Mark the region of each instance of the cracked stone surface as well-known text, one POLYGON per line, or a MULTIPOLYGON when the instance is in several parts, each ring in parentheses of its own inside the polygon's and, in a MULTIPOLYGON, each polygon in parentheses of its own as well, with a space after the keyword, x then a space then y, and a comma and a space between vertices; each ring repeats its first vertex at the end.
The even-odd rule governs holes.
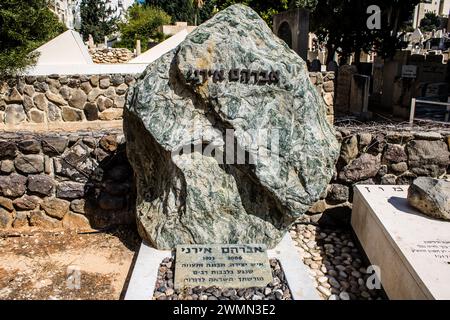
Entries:
POLYGON ((219 13, 192 32, 179 46, 150 65, 128 92, 124 115, 124 128, 127 141, 127 154, 135 174, 137 190, 136 210, 139 234, 151 244, 160 249, 169 249, 180 243, 263 243, 270 247, 274 247, 298 217, 307 211, 325 189, 332 176, 339 149, 334 130, 327 122, 325 104, 310 81, 305 62, 274 35, 262 19, 251 9, 242 5, 233 5, 219 13), (205 71, 204 76, 195 81, 195 70, 205 71), (230 73, 240 69, 240 77, 233 79, 230 73), (253 76, 247 77, 241 70, 253 71, 253 76))

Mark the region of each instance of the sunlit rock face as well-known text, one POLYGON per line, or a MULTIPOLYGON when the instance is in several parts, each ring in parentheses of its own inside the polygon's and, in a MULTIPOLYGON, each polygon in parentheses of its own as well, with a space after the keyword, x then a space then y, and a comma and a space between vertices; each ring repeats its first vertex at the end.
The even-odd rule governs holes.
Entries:
POLYGON ((217 14, 194 31, 179 46, 150 65, 128 93, 124 117, 128 157, 134 169, 137 189, 136 212, 140 235, 158 249, 168 249, 182 243, 263 243, 272 248, 279 242, 291 224, 317 200, 331 178, 339 149, 333 128, 326 122, 326 109, 323 101, 310 81, 305 62, 282 41, 276 37, 262 19, 251 9, 242 5, 233 5, 217 14))

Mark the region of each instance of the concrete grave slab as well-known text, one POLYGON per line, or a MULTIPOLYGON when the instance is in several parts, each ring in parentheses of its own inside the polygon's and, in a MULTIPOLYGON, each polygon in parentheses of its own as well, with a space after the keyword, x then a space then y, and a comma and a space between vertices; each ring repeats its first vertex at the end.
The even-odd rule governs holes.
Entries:
POLYGON ((355 192, 351 224, 363 248, 372 264, 379 266, 381 282, 390 299, 450 299, 450 222, 429 218, 408 205, 407 198, 407 191, 409 186, 370 186, 360 185, 355 187, 355 192))

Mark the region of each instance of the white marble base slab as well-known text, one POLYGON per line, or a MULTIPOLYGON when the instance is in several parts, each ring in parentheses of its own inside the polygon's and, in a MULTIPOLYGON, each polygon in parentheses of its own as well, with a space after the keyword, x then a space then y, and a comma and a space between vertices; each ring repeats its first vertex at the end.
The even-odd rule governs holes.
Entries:
POLYGON ((390 299, 450 299, 450 222, 433 219, 422 214, 414 208, 410 207, 407 201, 407 191, 409 186, 387 186, 359 185, 355 187, 352 216, 352 226, 363 248, 372 264, 380 267, 382 285, 390 299))
MULTIPOLYGON (((314 286, 314 282, 307 272, 307 268, 303 263, 301 258, 289 234, 287 234, 276 248, 268 251, 269 259, 278 259, 284 272, 286 279, 294 300, 319 300, 320 298, 314 286)), ((163 259, 172 257, 171 251, 163 251, 155 249, 142 242, 134 268, 128 286, 124 300, 151 300, 154 292, 159 266, 163 259)))

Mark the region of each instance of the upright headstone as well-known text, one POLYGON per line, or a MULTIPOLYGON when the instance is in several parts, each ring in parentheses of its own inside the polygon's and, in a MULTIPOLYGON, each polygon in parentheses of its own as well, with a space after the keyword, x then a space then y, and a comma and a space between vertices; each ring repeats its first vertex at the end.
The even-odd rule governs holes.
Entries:
POLYGON ((370 77, 365 75, 355 74, 353 77, 351 85, 350 104, 350 112, 353 114, 364 117, 367 117, 368 113, 369 92, 370 88, 370 77))
POLYGON ((316 60, 313 60, 311 64, 310 69, 309 71, 312 72, 321 72, 321 69, 322 65, 319 59, 314 59, 316 60))
POLYGON ((338 65, 335 61, 331 61, 327 64, 327 68, 326 70, 330 72, 335 72, 337 75, 338 69, 338 65))
POLYGON ((130 87, 124 112, 124 129, 127 141, 127 154, 136 176, 137 191, 136 208, 139 234, 155 247, 162 249, 174 248, 177 244, 248 243, 264 244, 271 248, 278 244, 293 222, 320 198, 334 172, 334 165, 340 149, 333 128, 327 121, 325 105, 309 78, 304 61, 271 32, 267 25, 252 9, 239 4, 228 7, 190 33, 177 49, 164 55, 149 66, 134 85, 130 87))
POLYGON ((348 113, 349 111, 350 100, 352 79, 353 79, 353 75, 357 73, 357 68, 353 65, 343 65, 339 67, 338 77, 337 75, 336 95, 335 110, 339 111, 343 113, 348 113))
POLYGON ((297 8, 277 14, 273 16, 273 32, 280 37, 286 36, 286 34, 290 34, 289 39, 285 39, 292 49, 304 60, 308 59, 309 40, 310 24, 310 14, 309 10, 297 8))
POLYGON ((136 56, 142 55, 141 54, 141 42, 140 40, 136 40, 136 56))
POLYGON ((93 37, 91 34, 89 34, 88 39, 88 48, 91 49, 95 48, 95 45, 93 37))

